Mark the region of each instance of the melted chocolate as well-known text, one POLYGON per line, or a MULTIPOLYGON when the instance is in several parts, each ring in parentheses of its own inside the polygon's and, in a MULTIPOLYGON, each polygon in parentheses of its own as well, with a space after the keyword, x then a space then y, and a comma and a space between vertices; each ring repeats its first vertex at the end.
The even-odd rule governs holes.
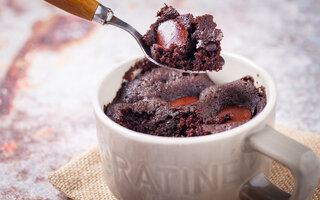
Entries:
POLYGON ((188 33, 180 23, 175 19, 172 20, 169 20, 164 22, 159 25, 157 32, 157 44, 167 49, 172 45, 170 44, 175 44, 178 46, 184 45, 187 39, 188 33))
POLYGON ((251 119, 251 112, 249 109, 235 106, 229 106, 231 107, 227 107, 219 111, 216 117, 225 120, 225 123, 240 122, 245 121, 251 119))
POLYGON ((189 105, 198 101, 198 98, 197 97, 187 96, 185 97, 183 97, 175 100, 171 102, 171 105, 174 106, 185 106, 189 105))

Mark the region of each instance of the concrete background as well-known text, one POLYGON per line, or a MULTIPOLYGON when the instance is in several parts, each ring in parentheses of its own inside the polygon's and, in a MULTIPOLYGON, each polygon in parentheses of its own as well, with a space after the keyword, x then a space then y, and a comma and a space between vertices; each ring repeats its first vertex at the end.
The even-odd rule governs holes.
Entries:
MULTIPOLYGON (((47 175, 52 171, 62 166, 72 158, 96 143, 95 127, 91 104, 91 99, 95 86, 105 71, 130 57, 141 54, 138 45, 126 32, 112 26, 104 27, 78 19, 58 10, 43 1, 11 0, 0 0, 0 7, 0 176, 0 199, 66 199, 63 195, 53 188, 47 181, 47 175)), ((195 15, 212 14, 225 35, 222 43, 223 49, 248 57, 267 70, 275 79, 279 94, 276 119, 276 123, 303 130, 320 133, 320 3, 316 0, 293 1, 277 0, 260 1, 246 0, 242 1, 232 0, 215 1, 211 0, 188 1, 184 0, 174 0, 166 3, 177 8, 180 13, 190 12, 195 15)), ((103 4, 112 8, 117 16, 135 27, 143 34, 155 20, 155 14, 166 2, 154 0, 129 1, 131 0, 111 1, 103 0, 103 4)))

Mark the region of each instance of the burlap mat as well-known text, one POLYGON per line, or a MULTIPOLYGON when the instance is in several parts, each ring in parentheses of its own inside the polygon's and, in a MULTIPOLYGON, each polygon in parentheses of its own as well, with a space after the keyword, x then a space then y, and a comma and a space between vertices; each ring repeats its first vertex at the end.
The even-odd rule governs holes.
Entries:
MULTIPOLYGON (((58 190, 68 197, 75 200, 117 200, 111 193, 103 179, 103 174, 99 154, 98 147, 93 147, 85 153, 74 159, 58 170, 51 173, 48 178, 50 183, 58 190)), ((299 131, 281 126, 277 126, 276 129, 288 136, 296 140, 309 147, 320 157, 320 135, 309 133, 299 131)), ((274 161, 271 171, 270 180, 284 190, 288 192, 292 191, 293 183, 293 179, 290 172, 285 168, 274 161)), ((320 200, 320 186, 319 184, 311 200, 320 200)))

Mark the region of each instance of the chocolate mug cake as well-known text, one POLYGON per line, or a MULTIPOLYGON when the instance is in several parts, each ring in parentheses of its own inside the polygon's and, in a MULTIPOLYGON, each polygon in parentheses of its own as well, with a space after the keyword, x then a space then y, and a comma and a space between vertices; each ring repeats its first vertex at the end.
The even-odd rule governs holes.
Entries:
POLYGON ((184 73, 156 66, 145 59, 142 59, 136 63, 133 69, 142 69, 141 73, 131 80, 125 81, 122 85, 113 101, 109 104, 105 106, 104 111, 107 116, 117 123, 132 130, 152 135, 162 136, 185 137, 198 136, 219 133, 236 127, 247 122, 263 110, 266 104, 266 95, 264 89, 255 87, 253 78, 249 76, 244 77, 240 79, 229 83, 218 85, 213 82, 206 74, 194 74, 184 73))

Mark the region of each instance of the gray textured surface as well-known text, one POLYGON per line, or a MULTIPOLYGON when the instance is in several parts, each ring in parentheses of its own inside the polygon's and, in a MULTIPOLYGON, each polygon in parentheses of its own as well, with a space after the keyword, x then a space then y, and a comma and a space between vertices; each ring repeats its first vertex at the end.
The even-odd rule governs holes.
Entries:
MULTIPOLYGON (((0 199, 64 199, 63 195, 54 189, 46 180, 48 173, 62 166, 73 157, 96 143, 95 128, 90 99, 97 81, 107 69, 141 52, 134 40, 125 32, 114 27, 102 27, 90 24, 72 17, 48 5, 44 1, 2 0, 0 4, 0 145, 0 199)), ((182 13, 190 12, 199 15, 207 13, 213 14, 217 23, 224 33, 223 49, 248 57, 271 73, 277 84, 279 95, 276 123, 307 131, 320 132, 320 12, 320 3, 316 0, 294 1, 242 1, 232 0, 222 1, 202 0, 196 1, 176 0, 166 2, 176 7, 182 13)), ((112 1, 103 0, 103 3, 113 9, 116 15, 144 32, 155 19, 155 12, 163 6, 163 2, 154 0, 128 1, 130 0, 112 1)))

